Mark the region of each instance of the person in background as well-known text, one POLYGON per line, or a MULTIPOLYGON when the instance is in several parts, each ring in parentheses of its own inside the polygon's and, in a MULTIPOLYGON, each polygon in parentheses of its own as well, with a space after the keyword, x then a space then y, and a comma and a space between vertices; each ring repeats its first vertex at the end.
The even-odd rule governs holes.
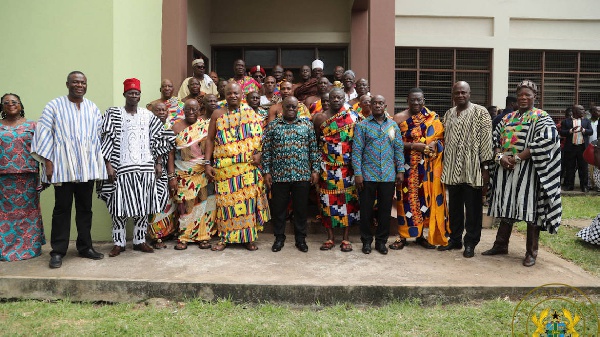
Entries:
POLYGON ((572 118, 563 120, 561 124, 560 134, 565 137, 563 152, 565 159, 566 168, 565 179, 563 190, 571 192, 574 188, 575 172, 577 169, 579 176, 580 188, 582 192, 588 192, 588 166, 583 157, 584 152, 589 143, 589 137, 593 132, 590 120, 583 118, 584 108, 580 105, 574 105, 572 108, 573 113, 572 118))
POLYGON ((214 84, 217 84, 219 82, 219 78, 217 73, 215 71, 211 71, 209 74, 209 76, 212 80, 214 84))
POLYGON ((205 73, 206 68, 204 59, 200 58, 192 61, 193 76, 185 79, 182 83, 178 92, 178 98, 183 101, 190 93, 188 83, 191 78, 194 78, 198 80, 200 87, 199 89, 200 93, 198 96, 203 96, 208 93, 213 94, 217 94, 217 89, 216 85, 213 81, 210 76, 205 73))
POLYGON ((17 94, 7 93, 0 98, 0 203, 2 211, 0 215, 0 261, 9 261, 26 260, 39 256, 42 252, 42 246, 46 244, 40 207, 39 180, 39 164, 31 154, 31 144, 36 127, 36 123, 25 118, 25 111, 21 99, 17 94))
POLYGON ((346 102, 349 102, 358 96, 358 94, 355 89, 355 73, 351 70, 346 70, 344 73, 342 82, 344 91, 345 93, 345 98, 346 102))
POLYGON ((294 75, 293 71, 289 70, 286 70, 284 74, 284 79, 289 82, 292 83, 294 82, 294 75))
POLYGON ((271 76, 267 76, 264 83, 263 88, 263 94, 260 98, 260 105, 264 110, 268 111, 271 106, 280 102, 281 102, 281 96, 279 91, 279 87, 280 83, 276 81, 275 77, 271 76), (277 89, 277 93, 275 93, 275 89, 277 89))
POLYGON ((172 81, 168 79, 162 79, 160 90, 161 96, 162 97, 149 103, 146 106, 147 109, 154 112, 153 106, 159 102, 164 104, 168 112, 165 123, 170 127, 178 120, 183 119, 183 102, 180 101, 177 96, 173 96, 173 89, 174 89, 172 81))
POLYGON ((503 109, 501 114, 499 114, 492 118, 492 130, 495 130, 496 127, 500 122, 504 116, 511 113, 517 109, 518 109, 518 106, 516 96, 512 95, 508 95, 505 100, 505 109, 503 109))
MULTIPOLYGON (((600 192, 600 169, 592 165, 588 165, 588 188, 597 192, 600 192)), ((593 134, 589 136, 589 143, 597 141, 598 131, 598 127, 599 113, 598 108, 593 102, 590 108, 590 121, 593 133, 593 134)))
POLYGON ((100 134, 102 115, 96 104, 84 97, 87 91, 87 78, 81 71, 74 71, 68 74, 66 85, 68 89, 68 95, 59 97, 49 102, 44 109, 37 124, 31 147, 31 152, 35 159, 42 163, 43 173, 41 177, 42 183, 54 184, 55 204, 52 217, 50 268, 60 268, 69 245, 71 225, 71 213, 74 199, 75 199, 77 236, 76 247, 81 257, 97 260, 102 259, 104 255, 94 250, 91 236, 92 216, 92 194, 96 181, 107 179, 107 174, 101 149, 100 134))
POLYGON ((487 110, 489 114, 491 119, 495 118, 497 116, 498 112, 497 106, 489 106, 485 109, 487 110))
POLYGON ((248 94, 249 92, 256 91, 260 92, 262 86, 255 79, 251 77, 246 75, 246 66, 244 60, 239 59, 234 62, 234 77, 229 79, 229 82, 233 82, 237 83, 240 87, 244 96, 248 94))
POLYGON ((265 72, 264 68, 259 65, 255 66, 250 69, 250 73, 253 79, 260 84, 261 88, 264 83, 264 80, 266 76, 266 72, 265 72))

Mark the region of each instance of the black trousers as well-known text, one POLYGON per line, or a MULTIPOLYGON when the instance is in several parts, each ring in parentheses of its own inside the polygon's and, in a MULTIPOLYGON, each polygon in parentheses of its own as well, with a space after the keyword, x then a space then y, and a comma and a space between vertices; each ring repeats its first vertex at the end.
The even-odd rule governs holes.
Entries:
POLYGON ((453 243, 460 243, 464 241, 465 246, 475 247, 479 243, 481 236, 483 215, 482 188, 476 188, 466 184, 458 185, 447 185, 448 193, 449 224, 451 232, 450 239, 453 243), (462 236, 465 229, 466 233, 463 241, 462 236))
POLYGON ((52 255, 58 254, 64 256, 67 251, 69 243, 71 226, 71 215, 73 200, 75 198, 77 237, 76 246, 78 251, 83 251, 92 247, 91 231, 92 217, 92 197, 94 185, 94 181, 89 181, 80 183, 62 183, 62 186, 54 186, 55 196, 55 204, 52 216, 51 245, 52 249, 50 253, 52 255))
POLYGON ((309 181, 296 181, 292 182, 274 182, 271 187, 271 213, 273 221, 275 240, 285 241, 285 226, 288 203, 291 195, 292 200, 293 218, 295 242, 304 242, 307 235, 307 214, 310 185, 309 181))
POLYGON ((373 240, 373 235, 370 228, 373 215, 373 209, 375 201, 377 200, 378 210, 377 214, 378 224, 375 235, 375 240, 377 244, 385 244, 389 237, 391 213, 393 198, 395 191, 395 182, 376 182, 364 181, 363 189, 359 192, 360 214, 360 224, 361 242, 371 244, 373 240))
POLYGON ((570 187, 574 187, 575 174, 575 170, 577 170, 579 175, 580 185, 581 188, 588 186, 588 165, 583 158, 583 154, 585 150, 585 144, 579 145, 574 145, 569 149, 563 151, 564 160, 563 162, 566 167, 566 174, 563 186, 570 187))

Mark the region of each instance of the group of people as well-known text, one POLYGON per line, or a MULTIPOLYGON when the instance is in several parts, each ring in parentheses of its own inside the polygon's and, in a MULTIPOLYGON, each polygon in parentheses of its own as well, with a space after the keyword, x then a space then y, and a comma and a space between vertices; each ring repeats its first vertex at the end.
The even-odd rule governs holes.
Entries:
POLYGON ((481 235, 484 187, 489 186, 489 215, 501 219, 495 244, 482 255, 507 254, 512 225, 519 220, 528 223, 525 266, 535 265, 540 230, 555 233, 561 221, 559 132, 547 113, 533 106, 539 88, 528 79, 517 85, 515 110, 504 115, 494 128, 487 109, 470 101, 470 84, 460 80, 451 88, 455 105, 442 118, 425 106, 425 93, 419 88, 410 89, 407 99, 408 109, 396 114, 389 114, 385 96, 371 94, 367 78, 356 79, 352 71, 337 68, 333 85, 323 74, 323 62, 318 60, 303 68, 301 83, 288 82, 282 67, 276 66, 269 77, 261 66, 252 67, 249 77, 243 60, 234 61, 234 77, 226 81, 206 74, 203 59, 193 61, 194 75, 184 81, 176 96, 172 80, 162 80, 160 98, 140 108, 141 84, 135 77, 124 80, 124 106, 110 107, 103 115, 94 103, 85 98, 87 79, 83 73, 74 70, 67 78, 68 95, 49 101, 37 123, 25 119, 21 99, 12 93, 2 96, 2 141, 11 143, 0 148, 0 175, 5 191, 2 202, 5 209, 0 219, 1 259, 11 261, 39 256, 45 238, 39 208, 39 191, 48 184, 54 184, 55 205, 52 217, 50 268, 59 268, 68 248, 72 202, 75 196, 78 253, 85 258, 102 259, 104 255, 93 248, 90 234, 92 194, 97 181, 97 195, 106 202, 113 224, 112 234, 114 245, 108 256, 115 257, 126 251, 125 224, 130 217, 134 220, 133 249, 148 253, 166 247, 164 240, 174 235, 178 239, 174 249, 183 250, 195 242, 202 249, 221 251, 231 244, 241 244, 250 251, 257 250, 256 239, 265 222, 272 220, 275 239, 271 249, 276 253, 284 247, 286 218, 293 219, 296 249, 307 253, 306 227, 310 194, 317 196, 320 221, 328 234, 320 249, 329 251, 336 246, 335 230, 341 230, 340 250, 348 252, 353 250, 348 227, 359 224, 362 252, 369 255, 373 248, 381 254, 404 248, 410 238, 424 248, 445 251, 464 248, 463 257, 472 258, 481 235), (398 219, 397 239, 388 245, 392 213, 398 219), (215 234, 219 237, 216 243, 209 242, 215 234))

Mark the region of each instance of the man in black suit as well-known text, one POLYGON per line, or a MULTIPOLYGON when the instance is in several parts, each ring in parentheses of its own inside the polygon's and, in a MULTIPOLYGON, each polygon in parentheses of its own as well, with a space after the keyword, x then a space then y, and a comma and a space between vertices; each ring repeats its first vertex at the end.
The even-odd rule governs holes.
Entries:
POLYGON ((583 157, 583 153, 589 143, 589 137, 593 132, 590 120, 582 118, 584 109, 581 105, 574 105, 572 118, 564 120, 561 125, 561 135, 565 137, 564 148, 563 147, 564 162, 566 165, 566 173, 563 190, 570 191, 574 189, 575 169, 579 174, 580 184, 582 192, 588 192, 588 166, 583 157))

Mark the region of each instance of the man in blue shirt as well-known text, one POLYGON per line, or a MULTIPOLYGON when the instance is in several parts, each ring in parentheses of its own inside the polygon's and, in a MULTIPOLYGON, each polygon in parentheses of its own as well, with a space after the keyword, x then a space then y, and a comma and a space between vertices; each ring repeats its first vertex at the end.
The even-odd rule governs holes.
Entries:
POLYGON ((299 101, 293 96, 287 96, 282 103, 282 117, 277 118, 267 125, 263 138, 262 164, 265 183, 272 193, 271 208, 274 225, 275 242, 272 247, 273 252, 279 252, 284 245, 285 237, 285 223, 288 201, 291 194, 296 247, 303 252, 308 252, 308 247, 305 241, 306 235, 307 210, 310 185, 315 185, 319 180, 320 159, 314 130, 311 122, 297 116, 299 101))
POLYGON ((378 208, 378 224, 375 236, 375 249, 382 254, 387 254, 388 250, 386 246, 389 235, 390 222, 392 203, 396 185, 401 185, 404 178, 404 148, 400 130, 397 124, 385 115, 386 104, 385 97, 376 94, 371 101, 371 116, 355 126, 354 141, 352 151, 352 164, 355 175, 355 184, 359 192, 359 196, 361 220, 360 224, 361 240, 363 244, 362 253, 370 254, 373 237, 370 227, 374 204, 377 200, 378 208))

